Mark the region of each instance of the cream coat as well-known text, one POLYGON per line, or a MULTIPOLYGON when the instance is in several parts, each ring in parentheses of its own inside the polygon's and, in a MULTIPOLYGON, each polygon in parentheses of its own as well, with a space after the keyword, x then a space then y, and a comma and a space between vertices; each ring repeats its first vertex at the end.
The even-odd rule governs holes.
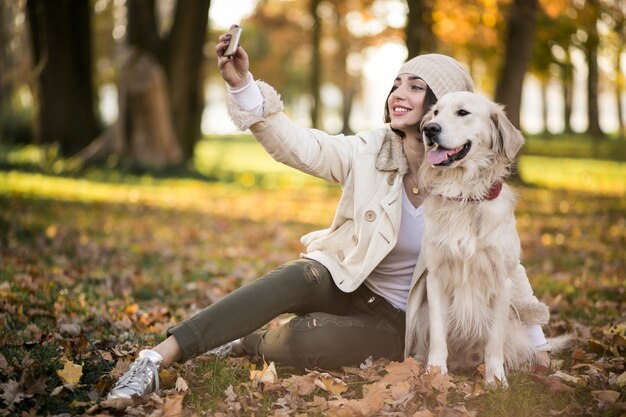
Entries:
MULTIPOLYGON (((340 185, 342 193, 334 219, 329 228, 306 234, 301 240, 307 250, 301 256, 319 261, 329 270, 336 284, 343 292, 355 291, 396 244, 401 218, 403 176, 409 170, 400 137, 387 127, 350 136, 330 135, 318 130, 298 127, 286 117, 280 97, 274 89, 265 83, 256 81, 264 97, 263 116, 258 116, 243 110, 229 97, 228 110, 231 118, 240 130, 250 129, 258 141, 275 160, 301 171, 340 185)), ((428 319, 419 313, 425 303, 425 262, 420 254, 413 276, 406 312, 407 326, 405 356, 414 356, 421 360, 425 359, 424 343, 417 343, 413 336, 416 332, 407 330, 428 326, 428 319)), ((517 312, 525 323, 546 323, 548 315, 547 308, 536 299, 525 273, 519 273, 513 292, 517 312)))

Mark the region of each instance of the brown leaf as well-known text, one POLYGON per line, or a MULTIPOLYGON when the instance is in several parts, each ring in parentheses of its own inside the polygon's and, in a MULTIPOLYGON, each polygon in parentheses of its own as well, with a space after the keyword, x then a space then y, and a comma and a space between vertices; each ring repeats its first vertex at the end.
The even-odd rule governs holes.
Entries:
POLYGON ((314 382, 316 378, 315 375, 307 374, 309 375, 292 375, 290 378, 283 380, 282 385, 290 392, 295 395, 303 396, 307 396, 315 390, 316 386, 314 382))
POLYGON ((4 392, 0 396, 3 399, 10 409, 14 408, 14 404, 22 401, 26 398, 32 397, 34 395, 25 393, 22 386, 18 382, 11 379, 6 383, 0 384, 0 389, 4 392))
POLYGON ((551 377, 535 374, 530 374, 529 378, 548 387, 551 392, 570 392, 575 391, 575 389, 561 382, 557 379, 551 377))
POLYGON ((620 392, 609 390, 598 390, 596 391, 591 391, 591 393, 597 402, 600 408, 604 408, 613 404, 618 400, 620 396, 620 392))
POLYGON ((162 409, 163 414, 161 415, 164 417, 178 417, 182 415, 182 411, 183 409, 182 404, 185 394, 179 394, 175 395, 166 397, 162 409))

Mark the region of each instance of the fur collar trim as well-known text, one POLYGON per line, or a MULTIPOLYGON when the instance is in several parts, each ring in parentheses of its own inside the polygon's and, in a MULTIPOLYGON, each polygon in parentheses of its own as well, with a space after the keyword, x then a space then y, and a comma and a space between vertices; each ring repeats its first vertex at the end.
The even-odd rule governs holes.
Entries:
POLYGON ((393 171, 397 170, 399 175, 405 175, 408 171, 408 163, 404 151, 401 138, 396 133, 389 129, 385 136, 376 160, 375 167, 381 171, 393 171))
POLYGON ((284 107, 279 94, 273 87, 262 81, 258 80, 256 81, 264 98, 263 113, 261 116, 248 112, 241 108, 230 94, 227 97, 227 109, 229 116, 236 127, 242 131, 246 130, 258 122, 262 121, 270 115, 284 111, 284 107))

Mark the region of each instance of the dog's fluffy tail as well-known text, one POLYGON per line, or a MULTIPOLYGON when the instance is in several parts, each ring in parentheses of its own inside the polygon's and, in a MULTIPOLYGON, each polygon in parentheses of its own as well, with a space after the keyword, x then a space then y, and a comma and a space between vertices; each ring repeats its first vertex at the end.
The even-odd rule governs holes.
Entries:
POLYGON ((551 352, 557 352, 562 351, 571 347, 574 341, 574 337, 570 334, 565 334, 559 336, 547 338, 548 343, 551 345, 551 352))

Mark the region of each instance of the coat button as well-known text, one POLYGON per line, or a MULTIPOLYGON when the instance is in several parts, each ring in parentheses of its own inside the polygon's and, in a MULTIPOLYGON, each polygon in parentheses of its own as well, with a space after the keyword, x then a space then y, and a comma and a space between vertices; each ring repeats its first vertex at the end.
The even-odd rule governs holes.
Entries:
POLYGON ((389 175, 387 181, 389 185, 393 185, 395 181, 397 174, 394 172, 389 175))
POLYGON ((368 210, 365 214, 365 219, 369 222, 371 222, 375 220, 376 218, 376 214, 374 211, 370 210, 368 210))
POLYGON ((338 251, 336 255, 340 262, 343 262, 345 258, 343 251, 338 251))

